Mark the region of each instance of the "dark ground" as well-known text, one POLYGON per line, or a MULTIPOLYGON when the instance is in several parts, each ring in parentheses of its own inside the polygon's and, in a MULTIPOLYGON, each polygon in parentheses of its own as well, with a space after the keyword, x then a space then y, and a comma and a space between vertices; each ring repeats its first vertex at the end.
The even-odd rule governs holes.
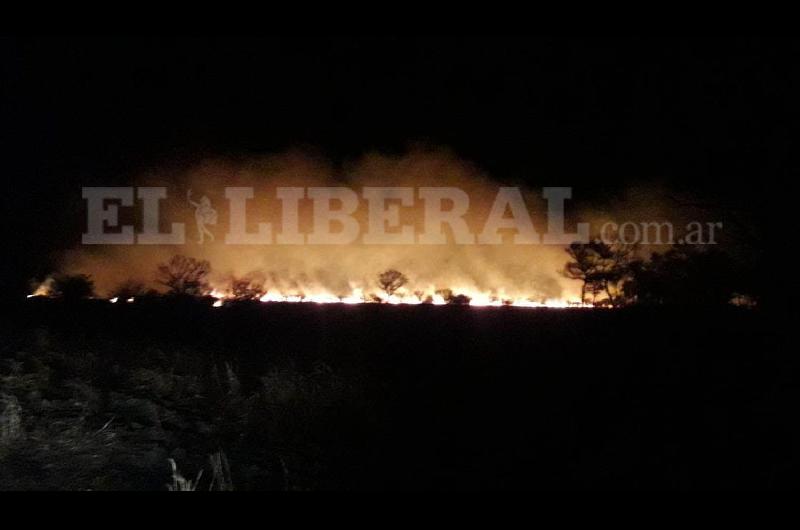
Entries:
POLYGON ((689 488, 795 488, 798 469, 797 356, 782 332, 791 322, 760 311, 729 309, 536 310, 507 308, 284 305, 244 305, 215 309, 196 303, 110 305, 98 302, 69 306, 37 299, 12 310, 0 326, 0 408, 3 412, 0 446, 0 489, 163 489, 170 480, 169 457, 188 478, 205 468, 200 489, 209 488, 209 454, 225 453, 236 490, 262 489, 689 488))

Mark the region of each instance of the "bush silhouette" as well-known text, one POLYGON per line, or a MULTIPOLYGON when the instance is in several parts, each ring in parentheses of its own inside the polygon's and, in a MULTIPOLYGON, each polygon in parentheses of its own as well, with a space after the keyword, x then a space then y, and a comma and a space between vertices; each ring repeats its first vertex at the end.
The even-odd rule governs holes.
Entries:
POLYGON ((94 294, 94 284, 89 275, 79 274, 74 275, 60 275, 55 277, 52 286, 52 295, 60 298, 66 301, 73 301, 91 298, 94 294))
POLYGON ((133 280, 129 280, 122 283, 112 290, 110 294, 111 298, 117 298, 121 300, 127 300, 131 298, 143 297, 150 294, 148 290, 143 283, 133 280))
POLYGON ((205 296, 210 290, 208 279, 211 269, 210 263, 205 260, 200 261, 193 258, 180 255, 175 255, 168 263, 159 265, 157 273, 157 279, 158 283, 165 286, 169 289, 169 293, 174 295, 205 296))

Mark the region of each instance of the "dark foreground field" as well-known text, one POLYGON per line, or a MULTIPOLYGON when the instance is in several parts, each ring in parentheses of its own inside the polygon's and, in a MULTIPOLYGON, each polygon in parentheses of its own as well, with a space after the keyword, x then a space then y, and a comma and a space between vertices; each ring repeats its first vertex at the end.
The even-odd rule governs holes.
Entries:
POLYGON ((0 436, 0 489, 109 489, 164 490, 171 481, 169 457, 188 479, 204 469, 199 488, 207 490, 214 474, 208 458, 224 454, 231 469, 224 477, 238 490, 262 489, 685 488, 794 488, 799 477, 796 357, 776 330, 788 325, 756 310, 536 310, 507 308, 274 305, 245 305, 214 309, 198 303, 108 304, 98 302, 75 306, 33 300, 11 312, 0 325, 0 436))

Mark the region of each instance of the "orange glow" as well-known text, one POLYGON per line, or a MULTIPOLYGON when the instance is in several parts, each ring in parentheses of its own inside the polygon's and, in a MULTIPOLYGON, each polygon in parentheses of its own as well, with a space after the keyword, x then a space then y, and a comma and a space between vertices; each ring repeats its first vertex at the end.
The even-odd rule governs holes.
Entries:
MULTIPOLYGON (((328 292, 303 293, 297 292, 285 293, 271 289, 256 300, 265 303, 303 303, 326 304, 345 304, 349 305, 379 303, 394 305, 420 305, 424 304, 441 306, 449 303, 441 294, 420 292, 410 293, 398 293, 390 295, 383 293, 365 294, 361 288, 354 288, 351 293, 345 296, 338 296, 328 292)), ((488 293, 476 292, 465 290, 456 293, 464 297, 464 303, 474 307, 500 307, 507 306, 525 308, 558 308, 595 307, 591 304, 581 303, 577 300, 545 299, 537 300, 499 296, 488 293)), ((214 307, 219 307, 226 301, 232 301, 236 297, 214 289, 211 294, 216 300, 214 307)))

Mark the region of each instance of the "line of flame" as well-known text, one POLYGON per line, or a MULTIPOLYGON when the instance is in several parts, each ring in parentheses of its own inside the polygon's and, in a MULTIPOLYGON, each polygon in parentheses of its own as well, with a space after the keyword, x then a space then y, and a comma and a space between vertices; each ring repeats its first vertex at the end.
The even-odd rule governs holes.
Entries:
MULTIPOLYGON (((393 305, 445 305, 449 303, 439 294, 372 295, 366 297, 362 289, 354 289, 349 295, 341 297, 329 293, 309 294, 285 294, 271 289, 257 300, 263 303, 305 303, 328 304, 346 304, 351 305, 373 303, 383 303, 393 305)), ((482 293, 476 293, 464 292, 464 296, 469 299, 468 305, 475 307, 497 307, 508 306, 526 308, 556 308, 593 307, 593 305, 574 301, 557 299, 535 300, 520 298, 503 298, 482 293)), ((227 301, 235 300, 235 297, 223 292, 214 290, 210 295, 217 300, 213 307, 221 307, 227 301)))
MULTIPOLYGON (((292 293, 286 294, 273 290, 269 290, 259 298, 252 298, 263 303, 304 303, 327 304, 342 304, 353 305, 358 304, 381 303, 393 305, 447 305, 448 301, 440 294, 387 294, 365 295, 362 289, 356 288, 349 295, 341 297, 329 293, 307 294, 292 293)), ((580 308, 597 307, 592 304, 582 303, 576 300, 548 299, 540 301, 522 298, 511 298, 466 290, 457 292, 469 300, 468 305, 475 307, 497 307, 508 306, 524 308, 580 308)), ((227 302, 237 299, 230 294, 216 289, 209 294, 215 301, 212 307, 221 307, 227 302)), ((40 289, 27 297, 48 297, 49 293, 44 292, 40 289)), ((108 299, 109 303, 116 304, 122 300, 118 297, 108 299)), ((123 300, 128 303, 133 303, 135 299, 130 298, 123 300)))

